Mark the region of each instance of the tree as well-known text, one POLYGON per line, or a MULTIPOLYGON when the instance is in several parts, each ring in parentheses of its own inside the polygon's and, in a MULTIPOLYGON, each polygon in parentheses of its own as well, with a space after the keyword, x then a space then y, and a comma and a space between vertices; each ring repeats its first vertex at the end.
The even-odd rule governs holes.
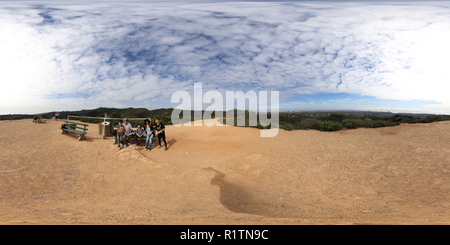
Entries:
POLYGON ((112 113, 111 116, 113 118, 121 118, 121 116, 120 112, 119 112, 116 111, 112 113))

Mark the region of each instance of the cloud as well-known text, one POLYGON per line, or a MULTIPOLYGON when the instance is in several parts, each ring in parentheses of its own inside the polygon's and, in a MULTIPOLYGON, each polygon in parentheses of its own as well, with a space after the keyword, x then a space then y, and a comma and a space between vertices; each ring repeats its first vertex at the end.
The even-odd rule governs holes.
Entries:
POLYGON ((328 102, 339 103, 348 101, 352 100, 349 98, 345 98, 347 99, 335 100, 328 100, 328 102))
POLYGON ((202 82, 204 91, 216 90, 225 95, 225 91, 278 90, 283 100, 308 94, 329 93, 346 93, 383 99, 435 101, 427 107, 450 111, 449 76, 446 59, 450 56, 450 8, 448 3, 390 5, 363 3, 258 3, 254 2, 186 3, 117 3, 111 3, 58 4, 34 5, 19 3, 0 4, 0 68, 0 79, 4 84, 0 99, 1 113, 30 113, 39 111, 70 110, 103 106, 119 107, 140 106, 151 108, 175 106, 169 102, 173 92, 183 89, 193 94, 193 83, 202 82))

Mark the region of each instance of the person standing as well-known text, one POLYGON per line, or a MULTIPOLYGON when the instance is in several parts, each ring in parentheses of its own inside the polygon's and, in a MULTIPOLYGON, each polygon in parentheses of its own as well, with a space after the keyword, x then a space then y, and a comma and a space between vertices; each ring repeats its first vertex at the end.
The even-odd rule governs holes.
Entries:
POLYGON ((130 140, 131 136, 132 128, 131 124, 129 123, 127 118, 124 118, 124 120, 123 127, 125 128, 124 139, 125 144, 130 145, 130 140))
POLYGON ((160 122, 158 118, 155 119, 156 127, 156 131, 158 138, 159 145, 158 148, 161 148, 161 139, 163 139, 166 151, 168 150, 166 141, 165 136, 165 126, 161 123, 160 122))
POLYGON ((145 124, 144 129, 145 127, 145 132, 147 139, 146 137, 145 149, 146 151, 150 151, 151 150, 152 140, 154 136, 153 127, 150 121, 149 120, 145 120, 145 124))
POLYGON ((55 112, 55 121, 58 121, 59 115, 60 113, 59 112, 55 112))

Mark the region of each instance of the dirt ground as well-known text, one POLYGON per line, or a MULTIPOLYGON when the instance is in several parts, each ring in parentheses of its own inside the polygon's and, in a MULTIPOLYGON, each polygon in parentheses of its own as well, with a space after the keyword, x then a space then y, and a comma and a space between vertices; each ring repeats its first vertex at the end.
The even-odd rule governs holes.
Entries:
POLYGON ((156 148, 156 140, 150 152, 144 150, 144 142, 140 146, 132 145, 119 151, 110 138, 102 139, 96 124, 90 124, 85 140, 77 141, 78 136, 70 133, 61 134, 59 127, 63 122, 49 120, 45 123, 36 124, 26 120, 0 121, 0 126, 4 129, 0 135, 0 224, 366 224, 449 224, 450 218, 449 202, 450 182, 450 122, 439 122, 428 124, 406 124, 389 128, 345 130, 336 132, 321 132, 313 130, 282 131, 274 138, 261 138, 259 129, 222 126, 206 127, 166 126, 168 149, 156 148))

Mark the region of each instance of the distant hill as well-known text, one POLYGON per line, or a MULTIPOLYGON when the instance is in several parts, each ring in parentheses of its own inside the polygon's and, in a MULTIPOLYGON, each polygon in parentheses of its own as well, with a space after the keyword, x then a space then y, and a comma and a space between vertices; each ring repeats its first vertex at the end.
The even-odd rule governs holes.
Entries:
MULTIPOLYGON (((67 119, 68 116, 75 116, 98 117, 104 117, 106 112, 108 118, 150 118, 153 120, 158 117, 162 123, 168 125, 172 124, 171 120, 171 116, 174 108, 162 108, 151 110, 146 109, 148 108, 135 108, 131 107, 125 108, 111 108, 101 107, 95 109, 87 110, 85 109, 77 111, 60 111, 60 119, 67 119)), ((22 119, 33 118, 35 114, 11 114, 9 115, 0 115, 0 120, 18 120, 22 119)), ((39 113, 42 117, 46 119, 50 119, 54 117, 55 112, 49 112, 47 113, 39 113)), ((103 120, 96 119, 84 118, 79 121, 90 123, 97 123, 103 120)), ((190 116, 186 117, 186 121, 190 121, 194 119, 194 111, 192 111, 190 116)), ((129 120, 133 125, 139 123, 143 123, 143 120, 129 120)), ((119 120, 112 120, 115 125, 119 120)), ((212 113, 213 118, 215 113, 212 113)))
MULTIPOLYGON (((399 125, 401 123, 428 123, 438 121, 450 120, 450 115, 423 114, 383 112, 363 111, 303 111, 299 112, 280 112, 279 117, 279 127, 286 130, 305 129, 314 129, 322 131, 336 131, 344 128, 348 129, 362 127, 373 128, 399 125)), ((163 108, 151 110, 144 108, 109 108, 102 107, 90 110, 68 111, 60 111, 60 118, 65 120, 69 116, 104 117, 106 112, 108 118, 118 118, 111 120, 113 124, 117 124, 120 118, 151 118, 154 123, 154 118, 159 118, 162 123, 166 125, 172 124, 171 117, 174 108, 163 108)), ((0 115, 0 120, 15 120, 20 119, 33 118, 35 115, 14 114, 16 115, 0 115)), ((78 120, 89 123, 97 123, 104 120, 99 119, 83 118, 78 120)), ((194 120, 194 111, 191 111, 191 115, 183 115, 184 122, 194 120)), ((234 124, 236 127, 241 118, 237 117, 238 110, 234 109, 234 124)), ((243 125, 249 126, 249 112, 246 110, 243 125)), ((49 119, 54 116, 54 112, 41 114, 44 118, 49 119)), ((143 124, 143 120, 130 120, 131 125, 143 124)), ((264 127, 260 125, 258 116, 257 128, 270 128, 271 126, 264 127)), ((226 116, 225 112, 222 118, 224 125, 226 116)), ((215 117, 214 111, 211 116, 215 117)))
MULTIPOLYGON (((124 117, 145 118, 151 115, 166 114, 170 115, 174 108, 162 108, 153 110, 149 110, 145 108, 131 108, 133 107, 125 108, 111 108, 101 107, 95 109, 87 110, 85 109, 77 111, 60 111, 60 118, 66 119, 68 115, 80 116, 97 117, 104 117, 106 112, 108 117, 124 117)), ((0 115, 0 120, 9 120, 29 118, 33 118, 36 114, 10 114, 8 115, 0 115)), ((41 113, 42 117, 52 118, 56 112, 49 112, 47 113, 41 113)))
POLYGON ((153 110, 149 110, 145 108, 133 108, 133 107, 118 109, 120 108, 109 108, 101 107, 92 110, 70 111, 66 112, 62 112, 59 114, 63 117, 67 117, 67 115, 85 116, 92 117, 104 117, 105 113, 106 113, 108 117, 119 118, 129 117, 132 118, 145 118, 156 115, 161 114, 171 115, 173 108, 162 108, 153 110))

